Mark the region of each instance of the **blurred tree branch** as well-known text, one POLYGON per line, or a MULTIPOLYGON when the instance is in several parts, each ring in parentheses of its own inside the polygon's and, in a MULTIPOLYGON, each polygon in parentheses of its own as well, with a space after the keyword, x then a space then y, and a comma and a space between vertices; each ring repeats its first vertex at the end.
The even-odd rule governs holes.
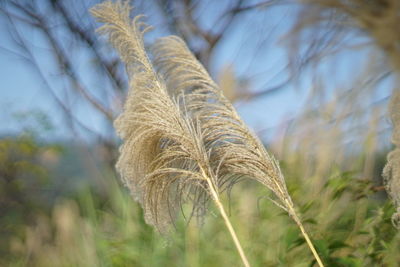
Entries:
MULTIPOLYGON (((43 32, 49 43, 54 53, 56 59, 60 68, 63 72, 69 79, 72 85, 72 88, 75 89, 82 94, 83 97, 89 102, 99 111, 107 117, 111 121, 113 117, 112 112, 92 96, 89 92, 83 85, 80 81, 75 68, 73 67, 69 57, 66 54, 51 30, 50 30, 49 26, 46 21, 45 17, 40 14, 40 11, 36 10, 34 6, 29 4, 25 6, 19 3, 13 2, 13 6, 27 16, 34 23, 30 25, 35 27, 43 32)), ((66 23, 73 34, 75 29, 76 29, 72 23, 66 23)), ((107 69, 107 63, 97 54, 102 65, 107 69)), ((63 16, 67 22, 68 20, 68 14, 62 12, 63 16)), ((82 36, 86 35, 80 35, 81 39, 86 41, 90 39, 82 36)), ((92 43, 91 47, 94 52, 93 43, 92 43)), ((12 14, 10 19, 13 19, 12 14)), ((57 10, 63 10, 62 8, 57 10)), ((52 3, 57 3, 57 1, 52 3)))
MULTIPOLYGON (((126 80, 123 75, 123 67, 113 54, 106 53, 103 45, 95 36, 93 22, 88 16, 82 17, 78 14, 87 14, 87 5, 74 1, 46 0, 42 1, 18 0, 7 0, 0 4, 0 13, 9 20, 10 33, 13 37, 16 45, 22 51, 14 51, 7 47, 2 47, 3 51, 14 52, 28 61, 33 61, 31 65, 36 68, 40 78, 46 81, 46 87, 64 113, 73 113, 67 116, 79 127, 91 131, 86 122, 79 121, 72 108, 55 93, 63 90, 69 94, 76 92, 99 113, 104 115, 110 127, 114 116, 119 110, 108 101, 113 99, 121 103, 127 84, 126 80), (41 71, 41 62, 35 59, 35 45, 22 34, 18 27, 26 31, 30 28, 39 31, 47 42, 46 48, 61 72, 62 76, 66 78, 70 84, 63 89, 57 88, 47 79, 51 79, 47 71, 41 71), (99 98, 98 93, 94 94, 93 88, 88 88, 86 77, 82 77, 79 69, 74 59, 78 56, 70 49, 72 45, 90 55, 97 68, 90 70, 95 77, 107 78, 106 89, 103 97, 99 98)), ((198 11, 201 7, 201 2, 193 0, 153 0, 159 6, 171 32, 180 35, 191 47, 201 62, 208 68, 214 51, 224 37, 228 34, 229 30, 242 13, 278 4, 273 0, 254 3, 247 0, 236 0, 230 3, 226 9, 219 11, 212 27, 208 29, 199 22, 198 11), (197 45, 201 39, 202 46, 197 45)), ((259 91, 253 94, 249 92, 245 97, 249 99, 265 95, 280 90, 282 85, 259 91)), ((92 5, 99 1, 95 0, 85 4, 92 5)))

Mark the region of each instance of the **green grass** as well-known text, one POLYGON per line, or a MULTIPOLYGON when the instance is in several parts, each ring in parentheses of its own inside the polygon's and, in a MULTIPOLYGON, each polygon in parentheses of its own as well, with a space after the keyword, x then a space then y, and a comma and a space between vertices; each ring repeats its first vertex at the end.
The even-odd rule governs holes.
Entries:
MULTIPOLYGON (((100 193, 88 187, 69 198, 58 199, 49 213, 38 213, 34 223, 21 223, 18 234, 10 239, 9 256, 2 260, 1 264, 7 266, 239 266, 240 259, 217 210, 212 206, 201 227, 197 227, 195 218, 188 224, 181 216, 174 231, 168 236, 162 236, 144 222, 141 208, 110 172, 106 179, 108 191, 100 193)), ((311 187, 315 181, 306 182, 301 173, 302 166, 288 166, 283 162, 284 172, 287 176, 287 184, 304 222, 326 266, 396 266, 400 260, 398 249, 400 242, 400 234, 391 224, 390 217, 394 210, 390 202, 368 189, 368 183, 357 182, 358 171, 341 171, 340 167, 331 168, 330 175, 319 189, 311 187)), ((224 199, 226 205, 229 209, 231 219, 252 266, 309 266, 315 263, 297 227, 289 217, 264 196, 269 193, 260 185, 249 183, 241 183, 233 191, 229 200, 224 199)))

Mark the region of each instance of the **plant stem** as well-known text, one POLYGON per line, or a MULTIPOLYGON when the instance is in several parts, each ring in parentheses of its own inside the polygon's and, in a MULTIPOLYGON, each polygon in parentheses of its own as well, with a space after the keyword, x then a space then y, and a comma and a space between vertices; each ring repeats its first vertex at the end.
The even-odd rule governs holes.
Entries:
POLYGON ((206 176, 204 172, 203 173, 203 174, 208 184, 213 198, 215 203, 217 206, 223 218, 232 238, 237 249, 240 255, 242 261, 245 267, 250 267, 250 265, 244 252, 231 223, 227 215, 216 191, 212 182, 210 178, 206 176))
POLYGON ((302 234, 304 237, 313 255, 317 262, 320 267, 324 267, 324 265, 317 252, 312 242, 304 228, 299 218, 295 212, 293 207, 291 204, 287 203, 287 204, 289 208, 289 214, 291 214, 292 215, 294 220, 300 229, 302 234))
POLYGON ((302 224, 301 223, 298 225, 306 241, 314 256, 316 260, 320 267, 324 267, 324 266, 314 246, 305 230, 302 224))

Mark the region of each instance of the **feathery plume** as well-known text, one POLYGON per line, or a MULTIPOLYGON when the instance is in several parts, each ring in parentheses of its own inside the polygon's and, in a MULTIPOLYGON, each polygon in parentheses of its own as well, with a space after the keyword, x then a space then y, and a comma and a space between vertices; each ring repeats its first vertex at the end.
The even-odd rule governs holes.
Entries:
POLYGON ((277 196, 277 201, 271 199, 274 203, 289 213, 301 230, 319 265, 323 266, 322 262, 319 257, 300 220, 295 211, 293 203, 287 190, 284 178, 277 161, 268 154, 264 146, 257 137, 253 135, 241 119, 232 105, 223 95, 221 91, 201 64, 190 51, 183 40, 175 36, 171 36, 158 39, 153 46, 154 64, 166 82, 170 94, 181 97, 186 105, 185 107, 193 118, 200 121, 200 126, 203 132, 204 143, 210 153, 210 157, 218 162, 215 173, 218 178, 220 187, 226 184, 231 187, 239 178, 254 179, 269 188, 277 196))
POLYGON ((204 214, 205 204, 210 197, 218 208, 234 241, 245 266, 249 265, 220 200, 219 194, 242 178, 254 179, 271 189, 277 197, 276 204, 287 211, 299 226, 318 263, 322 266, 321 261, 296 214, 277 161, 268 154, 260 140, 251 133, 240 118, 232 105, 223 95, 202 65, 198 62, 182 40, 175 36, 160 38, 152 48, 156 72, 146 53, 143 43, 143 34, 148 28, 137 17, 131 22, 129 18, 129 4, 106 2, 92 9, 92 14, 105 24, 98 31, 107 35, 127 66, 130 82, 130 90, 122 113, 115 122, 115 126, 124 143, 120 149, 120 157, 116 166, 126 184, 144 209, 146 221, 155 226, 162 232, 167 230, 169 225, 174 222, 176 211, 186 202, 191 201, 193 205, 193 214, 200 216, 204 214))
POLYGON ((110 41, 118 51, 128 68, 130 79, 130 91, 125 104, 123 113, 115 120, 115 127, 124 142, 120 149, 120 156, 116 166, 124 181, 135 197, 141 204, 144 210, 146 222, 156 227, 162 232, 166 232, 169 226, 174 220, 174 215, 184 202, 192 200, 194 213, 202 216, 206 201, 211 197, 218 207, 237 248, 245 266, 250 266, 231 224, 219 199, 218 179, 210 163, 209 152, 203 142, 203 133, 198 120, 190 118, 189 114, 180 98, 168 95, 164 82, 159 78, 153 68, 144 48, 142 23, 136 18, 130 23, 129 16, 129 6, 127 2, 121 3, 104 2, 92 9, 92 14, 105 24, 98 31, 109 36, 110 41))
POLYGON ((398 90, 393 92, 393 94, 389 109, 390 114, 393 126, 392 142, 395 146, 394 150, 389 153, 387 157, 387 163, 383 171, 384 182, 385 184, 386 190, 391 198, 393 199, 394 204, 397 208, 397 212, 393 214, 392 219, 393 225, 400 229, 400 90, 398 90))
POLYGON ((126 184, 132 192, 133 196, 142 204, 145 212, 146 221, 163 232, 172 221, 177 199, 168 194, 169 190, 182 193, 185 187, 189 186, 188 190, 197 193, 195 203, 205 203, 202 200, 205 187, 204 178, 196 170, 195 163, 200 162, 205 172, 209 169, 201 143, 201 137, 195 122, 189 120, 184 115, 175 101, 169 97, 163 82, 158 78, 147 55, 142 41, 143 31, 139 28, 144 25, 136 18, 130 23, 129 14, 130 7, 127 2, 122 3, 105 2, 92 9, 92 14, 102 22, 107 23, 98 30, 103 34, 107 34, 111 42, 118 51, 128 68, 130 77, 130 90, 124 108, 124 112, 115 120, 115 127, 118 133, 124 141, 120 149, 120 156, 116 166, 126 184))
POLYGON ((285 182, 277 161, 267 153, 263 144, 250 131, 241 119, 232 105, 222 94, 222 92, 187 47, 183 40, 175 36, 160 38, 154 45, 152 50, 155 57, 154 64, 166 82, 171 94, 184 99, 180 102, 185 104, 192 118, 200 121, 200 125, 204 133, 204 143, 207 147, 211 157, 217 159, 218 176, 221 184, 227 184, 224 178, 235 181, 239 178, 245 177, 256 180, 271 189, 278 198, 279 205, 293 215, 293 204, 287 190, 285 182))

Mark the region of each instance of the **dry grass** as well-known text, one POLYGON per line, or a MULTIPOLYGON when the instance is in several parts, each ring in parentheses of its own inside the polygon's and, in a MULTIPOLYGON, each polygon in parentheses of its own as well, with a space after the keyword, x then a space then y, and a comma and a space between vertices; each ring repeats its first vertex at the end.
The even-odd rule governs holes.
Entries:
MULTIPOLYGON (((343 0, 306 0, 301 1, 302 7, 294 27, 289 36, 291 40, 292 55, 296 58, 300 51, 299 45, 300 36, 305 29, 312 30, 311 40, 306 40, 309 44, 306 50, 305 57, 303 61, 308 63, 317 61, 324 57, 328 54, 344 48, 341 43, 345 34, 350 32, 356 36, 368 37, 370 44, 384 54, 386 61, 380 70, 376 70, 377 73, 385 69, 392 73, 396 76, 400 75, 400 36, 398 33, 398 28, 400 24, 400 1, 396 0, 374 0, 370 1, 358 0, 343 1, 343 0)), ((399 129, 399 122, 398 113, 400 109, 399 104, 400 101, 397 93, 399 80, 397 77, 397 83, 393 91, 389 113, 393 123, 393 135, 392 140, 395 148, 388 156, 388 162, 384 172, 384 180, 387 191, 392 198, 398 210, 393 216, 393 223, 398 226, 400 218, 400 210, 399 206, 400 194, 400 181, 399 174, 400 170, 399 141, 398 135, 399 129)), ((368 64, 372 67, 375 63, 372 59, 368 64)), ((355 92, 361 92, 360 89, 355 92)))

